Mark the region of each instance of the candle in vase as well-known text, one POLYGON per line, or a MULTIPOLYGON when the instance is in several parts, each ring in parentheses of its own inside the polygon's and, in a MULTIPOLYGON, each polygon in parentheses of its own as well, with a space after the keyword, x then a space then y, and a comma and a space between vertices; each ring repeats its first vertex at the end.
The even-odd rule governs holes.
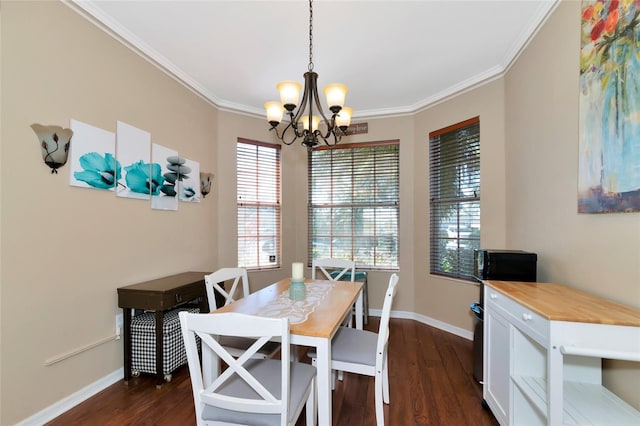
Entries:
POLYGON ((294 262, 292 265, 292 280, 298 281, 302 281, 304 279, 303 272, 303 263, 301 262, 294 262))

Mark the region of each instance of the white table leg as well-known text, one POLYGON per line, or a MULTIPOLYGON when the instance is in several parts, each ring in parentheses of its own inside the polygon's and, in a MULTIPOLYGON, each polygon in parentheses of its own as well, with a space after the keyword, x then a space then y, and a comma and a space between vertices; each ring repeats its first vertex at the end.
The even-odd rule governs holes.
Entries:
POLYGON ((332 402, 331 379, 331 364, 330 359, 331 347, 331 343, 330 339, 319 339, 317 347, 317 356, 316 360, 318 395, 318 424, 321 426, 330 426, 332 423, 332 402))
POLYGON ((363 288, 360 292, 356 301, 356 327, 359 331, 363 329, 363 296, 364 286, 363 288))

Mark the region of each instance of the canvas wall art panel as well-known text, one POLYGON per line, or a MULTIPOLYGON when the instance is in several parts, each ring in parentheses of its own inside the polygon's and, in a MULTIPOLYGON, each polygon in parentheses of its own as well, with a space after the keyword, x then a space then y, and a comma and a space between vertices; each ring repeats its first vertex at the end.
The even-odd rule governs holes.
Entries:
POLYGON ((176 163, 179 157, 177 151, 171 149, 155 143, 152 146, 152 182, 151 201, 153 209, 164 210, 172 210, 174 211, 178 209, 178 197, 177 188, 178 174, 168 168, 176 163))
POLYGON ((201 197, 200 184, 200 167, 198 162, 184 158, 180 158, 183 162, 179 165, 178 170, 180 169, 178 185, 179 190, 178 192, 180 201, 187 202, 200 202, 201 197))
POLYGON ((116 193, 119 197, 123 197, 150 200, 151 172, 151 163, 150 159, 151 141, 151 137, 150 133, 118 120, 116 135, 116 157, 122 168, 122 176, 118 181, 116 189, 116 193))
POLYGON ((581 7, 580 117, 579 149, 578 212, 583 213, 640 212, 640 8, 640 2, 635 0, 583 0, 581 7))
POLYGON ((70 126, 74 133, 73 142, 70 149, 70 185, 101 190, 114 191, 116 181, 121 177, 121 165, 116 161, 115 152, 116 144, 115 133, 72 119, 70 122, 70 126))

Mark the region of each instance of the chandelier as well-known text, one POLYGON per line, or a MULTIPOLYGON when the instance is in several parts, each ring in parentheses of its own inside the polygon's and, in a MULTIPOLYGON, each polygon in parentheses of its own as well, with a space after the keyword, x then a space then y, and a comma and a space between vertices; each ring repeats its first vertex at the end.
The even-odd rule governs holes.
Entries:
POLYGON ((346 131, 351 121, 352 109, 343 105, 348 89, 346 85, 337 83, 330 84, 324 88, 325 98, 331 114, 329 120, 323 111, 318 94, 317 85, 318 74, 313 71, 313 11, 312 0, 309 0, 309 57, 308 72, 304 72, 304 89, 302 101, 297 111, 294 112, 298 104, 301 85, 294 81, 282 81, 276 85, 280 95, 281 102, 271 101, 265 103, 267 119, 271 126, 270 130, 274 130, 278 138, 286 145, 290 145, 298 139, 302 139, 301 144, 311 150, 320 143, 319 138, 328 146, 333 146, 339 142, 342 136, 346 135, 346 131), (278 126, 282 120, 285 110, 289 117, 289 123, 279 134, 278 126), (320 127, 321 119, 326 130, 324 134, 320 127))

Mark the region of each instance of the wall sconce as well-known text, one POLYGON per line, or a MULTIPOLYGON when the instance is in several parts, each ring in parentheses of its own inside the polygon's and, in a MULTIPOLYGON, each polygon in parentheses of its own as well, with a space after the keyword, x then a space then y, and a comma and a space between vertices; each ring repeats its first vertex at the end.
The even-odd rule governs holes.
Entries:
POLYGON ((205 198, 208 193, 209 193, 211 189, 211 185, 214 178, 215 174, 211 173, 200 173, 200 187, 201 193, 203 198, 205 198))
POLYGON ((57 169, 62 166, 67 162, 69 152, 70 142, 73 132, 71 129, 66 129, 60 126, 51 125, 47 126, 35 123, 30 126, 37 135, 41 148, 42 156, 45 164, 51 168, 51 173, 58 173, 57 169))

